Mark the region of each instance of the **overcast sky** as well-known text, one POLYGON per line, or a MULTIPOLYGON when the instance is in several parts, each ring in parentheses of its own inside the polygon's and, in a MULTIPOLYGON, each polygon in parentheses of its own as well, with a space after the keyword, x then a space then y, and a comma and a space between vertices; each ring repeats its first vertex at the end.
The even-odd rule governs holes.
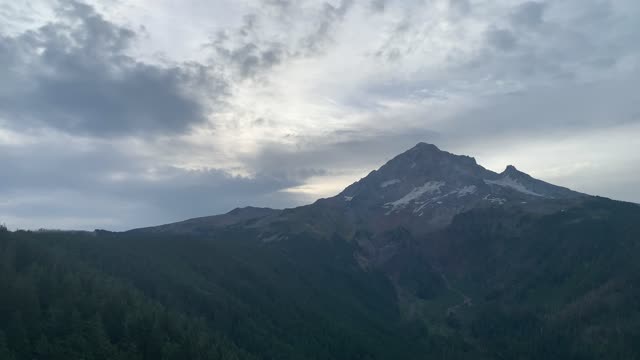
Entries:
POLYGON ((584 192, 640 203, 640 0, 565 0, 543 1, 499 0, 181 0, 27 1, 0 0, 0 221, 11 228, 124 229, 225 212, 240 206, 291 207, 332 195, 421 140, 452 152, 470 155, 487 168, 501 172, 508 163, 543 180, 584 192))

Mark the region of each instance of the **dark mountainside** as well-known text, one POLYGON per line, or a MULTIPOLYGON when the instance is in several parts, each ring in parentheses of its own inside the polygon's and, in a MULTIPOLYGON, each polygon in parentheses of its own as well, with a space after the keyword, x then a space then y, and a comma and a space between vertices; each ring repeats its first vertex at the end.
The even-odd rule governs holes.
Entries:
POLYGON ((97 231, 91 233, 0 231, 0 359, 514 359, 640 359, 640 206, 583 194, 537 180, 511 166, 499 174, 480 167, 472 157, 453 155, 422 142, 336 195, 299 208, 280 210, 244 207, 226 214, 120 233, 97 231))

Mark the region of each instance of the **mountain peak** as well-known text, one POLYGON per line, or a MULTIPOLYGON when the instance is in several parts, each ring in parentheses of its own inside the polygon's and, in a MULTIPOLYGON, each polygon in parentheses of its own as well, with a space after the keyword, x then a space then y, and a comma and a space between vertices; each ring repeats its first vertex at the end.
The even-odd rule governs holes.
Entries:
POLYGON ((440 149, 436 145, 424 142, 418 142, 415 146, 394 158, 389 162, 409 162, 412 169, 421 166, 429 166, 429 167, 446 165, 445 163, 455 162, 475 166, 477 164, 474 158, 467 156, 454 154, 440 149))
POLYGON ((424 142, 420 142, 417 144, 411 149, 408 151, 424 151, 443 152, 436 145, 424 142))
POLYGON ((530 180, 536 180, 528 174, 522 171, 517 169, 514 165, 508 165, 505 169, 500 175, 503 177, 510 177, 516 179, 525 180, 529 181, 530 180))
POLYGON ((357 192, 363 191, 365 188, 373 192, 376 197, 380 194, 381 189, 396 191, 401 191, 405 187, 417 187, 429 181, 444 181, 450 183, 459 183, 464 182, 470 178, 481 178, 489 175, 487 170, 477 164, 476 160, 472 157, 450 153, 439 149, 436 145, 420 142, 410 149, 392 159, 380 168, 346 189, 341 194, 350 197, 357 192), (401 185, 391 187, 391 185, 401 184, 401 185))
POLYGON ((522 172, 517 169, 514 165, 507 165, 507 166, 503 172, 500 174, 506 175, 508 175, 513 174, 511 175, 523 174, 522 172))

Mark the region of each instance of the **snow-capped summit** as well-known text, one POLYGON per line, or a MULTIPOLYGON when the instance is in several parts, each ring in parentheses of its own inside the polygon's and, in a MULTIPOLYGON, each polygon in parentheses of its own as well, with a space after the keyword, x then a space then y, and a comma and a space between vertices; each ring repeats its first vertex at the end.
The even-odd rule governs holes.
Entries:
POLYGON ((423 231, 428 231, 447 224, 458 214, 475 208, 486 207, 516 208, 536 210, 549 207, 548 202, 581 198, 582 194, 534 178, 510 165, 501 173, 493 172, 479 165, 473 157, 458 155, 443 151, 434 145, 425 143, 420 143, 411 149, 395 157, 380 168, 347 188, 336 197, 318 202, 318 206, 327 203, 337 207, 345 207, 349 216, 370 223, 372 227, 382 229, 403 223, 406 227, 423 231))

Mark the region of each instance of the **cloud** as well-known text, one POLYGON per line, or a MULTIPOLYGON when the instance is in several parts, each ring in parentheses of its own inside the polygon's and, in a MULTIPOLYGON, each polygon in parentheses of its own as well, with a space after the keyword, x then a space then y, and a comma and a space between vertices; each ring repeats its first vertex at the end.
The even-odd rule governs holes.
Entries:
POLYGON ((3 176, 0 192, 0 220, 13 227, 22 226, 32 228, 48 226, 81 229, 105 228, 122 230, 138 226, 175 221, 191 217, 222 213, 239 206, 261 206, 284 207, 300 203, 295 194, 279 193, 284 189, 301 185, 310 174, 299 173, 296 178, 266 174, 247 176, 234 175, 225 170, 213 168, 181 168, 171 165, 159 156, 157 150, 133 141, 98 141, 94 139, 73 137, 58 133, 41 133, 32 135, 39 141, 0 146, 0 166, 3 176))
MULTIPOLYGON (((374 129, 358 128, 360 129, 334 131, 322 136, 300 136, 295 142, 294 146, 273 142, 265 144, 253 155, 243 158, 243 162, 249 164, 251 168, 262 174, 278 178, 286 178, 304 181, 311 177, 341 175, 349 174, 356 176, 368 172, 381 165, 392 157, 406 150, 421 141, 427 141, 436 142, 442 139, 439 133, 422 129, 408 129, 380 131, 374 129)), ((328 196, 329 192, 322 195, 328 196)))
POLYGON ((275 42, 261 43, 259 39, 252 39, 255 35, 254 25, 255 17, 251 16, 246 18, 246 24, 237 31, 234 41, 225 33, 219 33, 215 41, 210 46, 214 48, 215 54, 212 61, 219 61, 224 62, 227 66, 238 74, 241 79, 254 77, 263 73, 278 65, 287 57, 291 56, 288 50, 283 43, 275 42))
POLYGON ((323 2, 318 6, 310 6, 306 4, 281 0, 270 0, 264 2, 263 6, 243 16, 240 26, 234 29, 227 29, 218 31, 210 43, 206 47, 213 50, 211 61, 215 63, 222 63, 237 76, 239 80, 256 78, 263 76, 271 70, 289 60, 312 57, 323 53, 330 44, 335 27, 344 20, 347 13, 353 6, 353 0, 341 0, 336 6, 329 2, 323 2), (275 15, 270 9, 276 9, 275 15))
POLYGON ((335 6, 327 2, 325 2, 315 30, 303 40, 303 45, 306 51, 312 53, 316 53, 322 51, 322 49, 330 39, 331 30, 333 26, 342 21, 347 13, 354 4, 354 0, 341 0, 339 5, 335 6))
POLYGON ((508 30, 504 29, 490 28, 487 33, 487 40, 490 45, 499 50, 506 51, 512 50, 516 47, 517 43, 517 38, 508 30))
POLYGON ((370 3, 371 9, 377 12, 384 12, 385 9, 387 5, 387 1, 389 0, 371 0, 370 3))
POLYGON ((0 77, 4 78, 0 90, 0 115, 13 128, 29 128, 47 126, 71 133, 86 134, 102 137, 107 136, 186 132, 192 125, 206 122, 211 102, 199 98, 196 92, 207 90, 213 99, 225 91, 225 83, 211 75, 206 67, 196 64, 186 64, 159 66, 140 62, 127 54, 127 49, 133 45, 137 35, 130 29, 114 25, 106 20, 89 6, 78 2, 70 2, 59 9, 59 17, 56 21, 13 37, 0 36, 0 77))
POLYGON ((279 9, 279 10, 284 11, 288 10, 292 5, 292 4, 291 0, 263 0, 266 5, 272 6, 279 9))
POLYGON ((528 1, 523 3, 516 7, 511 17, 512 23, 516 26, 524 26, 532 28, 536 27, 541 25, 543 21, 543 17, 546 6, 546 4, 542 2, 532 1, 528 1))
POLYGON ((471 5, 469 1, 470 0, 449 0, 449 4, 452 9, 458 13, 463 15, 467 15, 471 10, 471 5))

